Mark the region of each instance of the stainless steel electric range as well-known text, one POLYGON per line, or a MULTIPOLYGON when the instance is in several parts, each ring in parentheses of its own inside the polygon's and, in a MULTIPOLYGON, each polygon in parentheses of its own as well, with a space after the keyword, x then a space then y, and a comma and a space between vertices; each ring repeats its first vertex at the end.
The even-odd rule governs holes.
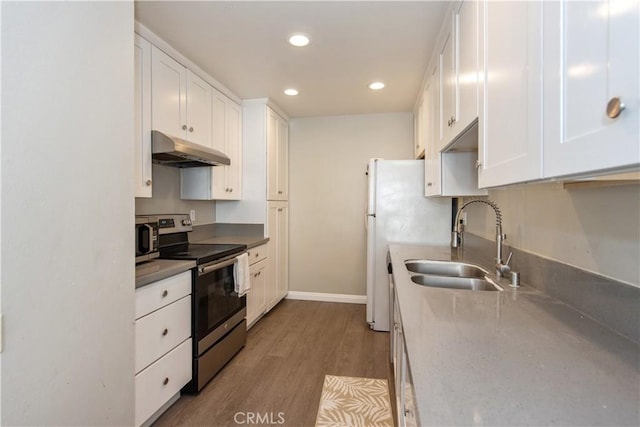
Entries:
POLYGON ((160 258, 182 260, 196 260, 197 267, 193 270, 192 291, 193 380, 181 390, 186 393, 197 393, 244 347, 246 340, 246 296, 239 297, 235 290, 234 265, 238 256, 246 251, 246 245, 232 244, 205 244, 189 243, 188 232, 193 231, 189 215, 181 214, 158 215, 159 243, 160 258))

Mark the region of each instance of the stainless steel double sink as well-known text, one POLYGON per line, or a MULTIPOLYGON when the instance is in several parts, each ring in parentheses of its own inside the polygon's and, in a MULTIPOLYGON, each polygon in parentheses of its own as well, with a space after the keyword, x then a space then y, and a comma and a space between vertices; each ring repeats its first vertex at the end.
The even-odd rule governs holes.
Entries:
POLYGON ((489 277, 490 272, 479 266, 462 262, 448 261, 420 260, 406 260, 405 265, 411 276, 411 280, 418 285, 452 289, 459 289, 477 291, 502 291, 504 290, 496 281, 489 277))

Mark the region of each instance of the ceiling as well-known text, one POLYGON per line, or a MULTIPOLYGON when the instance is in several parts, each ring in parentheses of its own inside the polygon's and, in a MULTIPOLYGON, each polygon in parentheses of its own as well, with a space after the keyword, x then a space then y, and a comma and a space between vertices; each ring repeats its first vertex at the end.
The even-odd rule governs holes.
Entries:
POLYGON ((292 117, 357 114, 412 111, 436 36, 444 17, 447 2, 423 1, 214 1, 135 1, 135 18, 243 99, 269 97, 292 117), (295 32, 310 34, 311 42, 307 47, 297 48, 287 44, 288 35, 295 32), (366 85, 375 80, 385 81, 386 87, 379 91, 371 91, 366 85), (282 92, 289 87, 299 89, 299 96, 289 97, 282 92))

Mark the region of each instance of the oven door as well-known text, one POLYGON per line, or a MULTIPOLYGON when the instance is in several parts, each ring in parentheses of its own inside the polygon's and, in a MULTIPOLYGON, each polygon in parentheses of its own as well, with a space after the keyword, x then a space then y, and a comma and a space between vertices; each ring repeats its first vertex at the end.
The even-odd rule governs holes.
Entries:
MULTIPOLYGON (((194 331, 199 355, 222 337, 226 331, 215 331, 235 315, 246 312, 246 296, 239 297, 235 290, 234 267, 237 257, 210 265, 198 267, 195 283, 194 312, 194 331)), ((228 330, 232 329, 234 325, 229 325, 228 330)))

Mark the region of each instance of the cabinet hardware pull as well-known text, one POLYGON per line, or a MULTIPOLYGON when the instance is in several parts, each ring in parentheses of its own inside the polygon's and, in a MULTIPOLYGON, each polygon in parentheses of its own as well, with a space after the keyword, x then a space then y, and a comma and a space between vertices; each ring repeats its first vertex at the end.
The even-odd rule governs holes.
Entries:
POLYGON ((194 128, 193 127, 189 127, 189 132, 193 132, 194 130, 194 128))
POLYGON ((430 182, 426 184, 428 185, 426 186, 432 186, 433 185, 432 182, 430 182))
POLYGON ((145 183, 147 187, 148 186, 151 186, 152 182, 152 180, 151 179, 147 179, 145 183))
POLYGON ((606 109, 607 116, 612 119, 617 118, 625 108, 625 105, 621 101, 619 97, 613 97, 608 103, 606 109))
POLYGON ((480 160, 476 160, 476 169, 479 169, 482 165, 481 161, 480 160))
POLYGON ((168 377, 164 379, 163 384, 164 385, 166 386, 169 382, 169 378, 168 377))
POLYGON ((187 130, 187 126, 186 125, 182 125, 182 130, 187 130))
POLYGON ((168 329, 165 328, 162 333, 163 336, 166 336, 168 333, 168 329))
POLYGON ((168 296, 168 291, 166 290, 164 290, 162 294, 162 296, 163 298, 168 296))

